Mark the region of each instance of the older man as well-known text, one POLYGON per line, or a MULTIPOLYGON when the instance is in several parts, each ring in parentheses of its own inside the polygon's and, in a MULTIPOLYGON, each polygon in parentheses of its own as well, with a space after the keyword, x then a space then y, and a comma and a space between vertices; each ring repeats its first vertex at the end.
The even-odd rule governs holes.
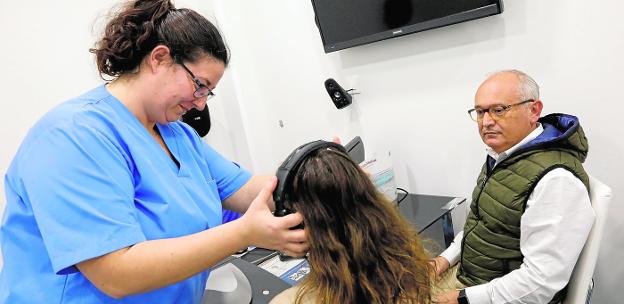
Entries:
POLYGON ((539 88, 535 81, 525 73, 515 70, 497 72, 484 81, 475 94, 475 107, 469 111, 471 118, 477 122, 479 133, 486 146, 487 156, 473 192, 469 215, 463 232, 459 233, 450 247, 434 260, 438 274, 452 276, 457 289, 439 295, 438 300, 447 303, 557 303, 562 300, 571 274, 594 221, 594 213, 591 207, 588 192, 589 186, 588 177, 582 165, 588 150, 587 140, 577 118, 567 114, 553 114, 540 118, 543 105, 539 98, 539 88), (459 261, 457 266, 448 268, 459 261))

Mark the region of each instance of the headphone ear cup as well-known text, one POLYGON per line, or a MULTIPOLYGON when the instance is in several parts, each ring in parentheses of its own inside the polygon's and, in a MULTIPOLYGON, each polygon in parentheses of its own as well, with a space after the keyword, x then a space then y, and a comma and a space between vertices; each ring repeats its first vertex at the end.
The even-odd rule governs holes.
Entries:
POLYGON ((282 217, 292 213, 289 209, 285 208, 281 208, 283 209, 276 210, 274 214, 277 217, 282 217))
MULTIPOLYGON (((274 215, 277 217, 281 217, 285 216, 289 214, 295 213, 295 211, 290 208, 286 207, 283 208, 275 211, 274 215)), ((290 230, 303 229, 304 227, 304 226, 303 222, 298 225, 290 228, 290 230)))
MULTIPOLYGON (((276 208, 274 214, 275 216, 280 217, 293 213, 292 209, 287 206, 285 202, 287 201, 287 194, 285 193, 285 189, 281 189, 281 194, 277 201, 274 196, 275 206, 276 208)), ((277 192, 277 188, 276 186, 276 190, 277 192)))

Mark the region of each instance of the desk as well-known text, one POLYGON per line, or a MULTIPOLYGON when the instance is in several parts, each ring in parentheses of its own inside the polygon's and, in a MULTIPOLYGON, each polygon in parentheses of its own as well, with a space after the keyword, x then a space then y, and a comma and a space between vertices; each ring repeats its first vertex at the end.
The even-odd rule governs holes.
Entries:
POLYGON ((400 214, 415 227, 420 236, 424 241, 424 247, 428 250, 431 255, 436 256, 449 246, 455 235, 453 227, 452 212, 458 206, 464 203, 467 199, 460 197, 456 197, 416 194, 399 194, 396 201, 400 202, 399 207, 400 214))
MULTIPOLYGON (((425 240, 423 244, 432 255, 437 255, 448 246, 454 237, 453 222, 451 212, 458 206, 465 202, 465 198, 460 198, 444 196, 413 194, 399 194, 397 200, 400 214, 415 227, 421 238, 425 240)), ((254 252, 254 256, 246 261, 238 259, 224 261, 221 265, 229 263, 238 267, 247 278, 253 294, 251 304, 268 303, 275 295, 291 286, 294 282, 281 279, 248 261, 261 261, 261 255, 269 255, 273 252, 265 249, 254 252)), ((205 293, 203 303, 230 303, 226 301, 219 302, 221 295, 205 293)))

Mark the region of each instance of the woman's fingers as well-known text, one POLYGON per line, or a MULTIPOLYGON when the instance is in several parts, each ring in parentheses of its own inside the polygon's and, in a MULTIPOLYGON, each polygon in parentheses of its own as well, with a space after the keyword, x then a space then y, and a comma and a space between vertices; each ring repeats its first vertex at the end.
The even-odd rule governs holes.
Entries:
POLYGON ((291 229, 291 227, 299 225, 303 219, 299 213, 291 214, 278 219, 282 221, 280 224, 282 228, 280 235, 275 238, 281 241, 283 245, 280 250, 284 252, 294 253, 293 257, 294 256, 301 256, 305 254, 309 248, 307 240, 306 231, 303 229, 291 229))
POLYGON ((295 227, 302 223, 303 221, 303 216, 299 213, 291 213, 293 214, 289 214, 282 217, 280 217, 280 225, 286 225, 282 227, 290 228, 295 227))
POLYGON ((307 240, 306 233, 304 229, 297 229, 293 230, 288 230, 285 236, 285 240, 290 243, 303 243, 307 242, 307 240))
POLYGON ((282 250, 282 252, 290 256, 295 257, 301 257, 305 256, 305 255, 309 249, 309 246, 305 243, 288 243, 286 247, 282 250))

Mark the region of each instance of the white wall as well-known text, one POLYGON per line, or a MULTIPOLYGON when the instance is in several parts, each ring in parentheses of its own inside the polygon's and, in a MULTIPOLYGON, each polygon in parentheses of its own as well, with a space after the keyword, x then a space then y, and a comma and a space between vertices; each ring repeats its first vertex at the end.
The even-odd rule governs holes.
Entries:
MULTIPOLYGON (((93 46, 92 28, 97 15, 104 12, 112 1, 100 1, 96 5, 83 1, 66 1, 68 6, 62 6, 55 2, 45 1, 35 1, 27 5, 23 2, 1 0, 0 5, 0 35, 2 43, 0 49, 0 86, 4 96, 1 100, 4 116, 1 123, 0 136, 3 140, 2 148, 0 152, 0 170, 4 174, 19 144, 32 124, 55 104, 74 96, 99 83, 94 63, 88 49, 93 46)), ((4 183, 0 187, 2 191, 2 206, 4 206, 4 183)))
POLYGON ((446 195, 469 196, 485 154, 475 126, 465 112, 472 104, 475 89, 489 72, 510 68, 521 69, 533 76, 541 85, 545 113, 562 112, 578 115, 589 139, 590 151, 586 169, 613 188, 615 198, 597 272, 597 288, 593 303, 620 303, 617 287, 624 281, 624 268, 619 260, 624 243, 623 226, 617 217, 624 209, 617 201, 624 189, 622 176, 624 144, 617 135, 618 120, 624 113, 624 93, 620 88, 623 81, 624 24, 619 16, 624 4, 615 0, 601 1, 599 5, 577 1, 506 1, 506 12, 501 15, 328 54, 323 53, 320 37, 314 23, 311 1, 274 0, 269 3, 259 1, 216 0, 216 14, 234 55, 229 73, 235 74, 237 101, 223 105, 240 109, 244 127, 232 134, 245 135, 251 154, 252 166, 256 172, 270 173, 295 146, 310 140, 340 135, 345 140, 360 134, 369 150, 391 149, 399 185, 413 192, 446 195), (334 77, 347 88, 357 88, 361 93, 352 106, 343 110, 335 109, 323 88, 323 80, 334 77), (283 128, 278 125, 279 119, 285 123, 283 128))
MULTIPOLYGON (((3 118, 0 122, 0 137, 2 141, 0 152, 0 171, 2 175, 0 186, 0 213, 3 213, 6 199, 4 193, 4 175, 20 143, 33 123, 42 115, 55 105, 79 94, 100 83, 92 57, 88 50, 93 44, 95 40, 92 35, 92 30, 98 15, 104 14, 113 1, 65 1, 63 5, 56 2, 43 0, 26 2, 0 0, 0 91, 4 95, 0 100, 3 118)), ((0 267, 3 260, 0 256, 0 267)))
MULTIPOLYGON (((273 173, 277 165, 292 148, 306 141, 338 135, 347 140, 355 135, 362 135, 368 150, 392 149, 399 184, 413 192, 468 196, 484 155, 475 127, 464 111, 471 106, 474 91, 489 71, 507 68, 519 68, 531 74, 541 85, 546 112, 565 112, 579 115, 591 144, 587 167, 590 172, 611 186, 616 194, 597 272, 597 289, 593 303, 619 303, 618 288, 624 280, 624 268, 619 261, 619 249, 624 247, 623 224, 616 218, 624 209, 617 201, 624 190, 622 174, 624 143, 616 139, 616 122, 624 109, 620 102, 624 97, 620 85, 624 63, 618 55, 624 53, 624 24, 619 16, 624 4, 614 0, 606 0, 596 4, 577 1, 507 1, 504 15, 447 27, 329 54, 323 54, 320 38, 314 24, 310 1, 274 0, 270 2, 233 0, 207 1, 176 1, 177 6, 195 8, 210 18, 215 14, 233 53, 232 63, 217 91, 218 97, 211 101, 213 127, 208 140, 227 155, 259 173, 273 173), (323 88, 323 80, 332 76, 347 88, 354 87, 362 93, 351 107, 340 111, 335 109, 323 88)), ((5 97, 0 100, 4 115, 0 128, 3 143, 0 152, 0 171, 5 172, 19 144, 30 126, 51 107, 100 83, 91 55, 87 51, 96 39, 92 27, 97 16, 101 16, 115 1, 38 1, 24 2, 0 0, 0 88, 5 97)), ((4 206, 4 188, 0 184, 0 208, 4 206)))

